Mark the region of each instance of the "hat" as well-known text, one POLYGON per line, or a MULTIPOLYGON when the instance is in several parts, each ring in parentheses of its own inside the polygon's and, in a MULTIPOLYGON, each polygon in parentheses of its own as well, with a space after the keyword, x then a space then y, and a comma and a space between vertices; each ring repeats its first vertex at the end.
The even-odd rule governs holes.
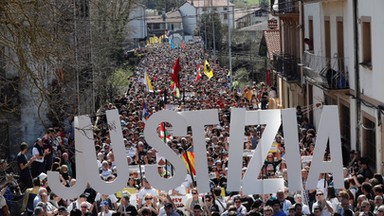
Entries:
POLYGON ((58 209, 58 211, 67 211, 65 207, 64 206, 60 206, 58 209))
POLYGON ((128 200, 130 200, 130 194, 127 192, 123 192, 122 195, 122 197, 128 200))
POLYGON ((171 203, 167 203, 163 206, 166 208, 173 208, 173 205, 171 203))
POLYGON ((48 205, 41 201, 37 203, 37 206, 44 208, 48 207, 46 206, 48 205))
POLYGON ((42 174, 41 172, 39 176, 38 176, 40 180, 45 180, 47 177, 47 173, 46 175, 43 171, 42 174))
POLYGON ((101 207, 106 206, 110 205, 109 204, 108 201, 105 200, 101 202, 100 205, 101 207))

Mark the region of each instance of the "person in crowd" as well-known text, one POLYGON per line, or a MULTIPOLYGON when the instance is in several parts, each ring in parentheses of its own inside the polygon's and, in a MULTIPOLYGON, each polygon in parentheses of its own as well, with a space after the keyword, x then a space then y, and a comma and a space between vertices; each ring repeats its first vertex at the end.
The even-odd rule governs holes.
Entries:
POLYGON ((92 211, 93 207, 91 203, 87 202, 87 198, 85 194, 83 192, 79 197, 79 198, 69 204, 67 208, 67 211, 70 212, 74 209, 81 210, 81 204, 85 202, 88 207, 89 211, 93 212, 92 211))
POLYGON ((50 152, 49 148, 44 149, 44 147, 43 142, 41 138, 37 138, 33 147, 32 152, 33 157, 35 157, 35 159, 32 163, 31 168, 32 179, 33 178, 37 177, 40 173, 45 172, 45 163, 44 159, 46 155, 50 153, 50 152))
POLYGON ((152 216, 156 216, 158 213, 158 209, 155 202, 154 201, 154 196, 152 194, 148 193, 142 198, 144 199, 144 203, 141 204, 142 207, 140 208, 139 212, 142 212, 144 208, 145 209, 150 209, 152 216))
POLYGON ((140 209, 142 206, 144 202, 145 204, 145 197, 148 194, 152 195, 152 199, 154 199, 154 203, 157 203, 158 201, 158 194, 157 190, 152 187, 146 178, 143 178, 142 184, 143 182, 143 186, 140 190, 138 194, 138 203, 137 205, 140 209))
POLYGON ((311 213, 309 208, 308 205, 304 204, 302 200, 302 195, 300 193, 296 193, 294 196, 295 203, 297 204, 301 204, 302 210, 302 214, 306 215, 310 215, 311 213))
POLYGON ((130 194, 128 193, 123 193, 123 195, 121 199, 117 209, 116 212, 118 212, 122 214, 120 215, 129 216, 134 216, 138 215, 138 213, 136 207, 130 203, 130 194))
POLYGON ((204 206, 203 200, 202 199, 199 195, 197 188, 193 188, 191 191, 191 195, 193 195, 187 199, 185 209, 188 213, 189 212, 192 216, 194 208, 195 205, 204 206))
POLYGON ((110 203, 106 200, 105 200, 101 202, 100 205, 101 210, 98 214, 98 216, 112 216, 113 212, 114 213, 116 212, 112 210, 110 210, 110 203))
POLYGON ((331 202, 327 201, 322 190, 317 190, 316 195, 316 201, 313 205, 312 208, 312 212, 314 212, 316 208, 320 208, 319 209, 321 212, 321 216, 331 216, 334 212, 334 208, 333 210, 332 204, 331 202))
POLYGON ((247 210, 245 206, 242 204, 241 197, 238 195, 237 195, 233 197, 233 201, 235 208, 236 206, 236 211, 239 215, 244 216, 247 214, 247 210))
POLYGON ((20 151, 17 156, 17 160, 20 172, 19 171, 20 177, 20 181, 25 188, 31 188, 32 186, 32 178, 30 170, 30 167, 33 162, 36 158, 35 156, 32 156, 29 160, 26 155, 28 148, 28 144, 24 142, 20 144, 20 151))

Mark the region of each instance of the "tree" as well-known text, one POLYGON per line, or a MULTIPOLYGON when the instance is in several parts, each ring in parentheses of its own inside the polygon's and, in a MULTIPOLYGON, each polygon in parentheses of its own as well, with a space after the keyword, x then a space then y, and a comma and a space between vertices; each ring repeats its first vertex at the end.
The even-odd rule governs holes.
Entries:
POLYGON ((129 17, 129 13, 131 9, 136 3, 135 1, 123 0, 116 0, 111 3, 103 0, 94 0, 92 6, 94 12, 91 24, 92 28, 92 60, 94 72, 99 79, 95 81, 96 91, 98 96, 97 100, 99 104, 111 99, 109 94, 107 92, 110 87, 106 81, 111 74, 118 68, 123 67, 124 61, 124 53, 122 45, 129 30, 125 27, 129 17))
POLYGON ((156 8, 157 10, 162 12, 163 11, 168 12, 174 10, 172 9, 176 9, 180 6, 181 2, 180 0, 158 0, 156 6, 156 8))
POLYGON ((222 27, 219 15, 216 13, 207 13, 202 15, 198 25, 198 30, 197 34, 201 36, 202 36, 204 42, 206 42, 206 48, 212 51, 214 47, 213 44, 214 39, 215 41, 216 50, 221 50, 223 37, 222 38, 223 32, 222 27), (214 31, 212 30, 214 27, 214 31))
MULTIPOLYGON (((23 141, 31 141, 48 126, 55 125, 60 125, 68 114, 89 114, 96 105, 91 96, 103 91, 107 79, 123 62, 122 42, 127 31, 126 25, 131 7, 137 1, 125 0, 113 0, 108 2, 100 0, 74 0, 70 1, 38 0, 1 0, 0 6, 0 119, 7 119, 10 123, 11 143, 17 144, 23 141), (31 127, 22 116, 26 116, 34 124, 27 135, 21 129, 31 127)), ((100 97, 100 101, 106 100, 100 97)))
POLYGON ((268 0, 260 0, 259 5, 259 7, 266 9, 270 8, 269 7, 269 3, 268 0))

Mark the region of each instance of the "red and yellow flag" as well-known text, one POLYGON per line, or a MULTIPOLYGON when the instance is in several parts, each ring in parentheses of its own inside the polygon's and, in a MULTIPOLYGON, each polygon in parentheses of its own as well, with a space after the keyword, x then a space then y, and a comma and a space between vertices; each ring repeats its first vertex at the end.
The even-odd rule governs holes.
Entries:
POLYGON ((195 175, 196 175, 195 163, 195 159, 194 155, 193 148, 189 148, 187 151, 182 154, 182 158, 186 166, 186 167, 190 174, 195 175))

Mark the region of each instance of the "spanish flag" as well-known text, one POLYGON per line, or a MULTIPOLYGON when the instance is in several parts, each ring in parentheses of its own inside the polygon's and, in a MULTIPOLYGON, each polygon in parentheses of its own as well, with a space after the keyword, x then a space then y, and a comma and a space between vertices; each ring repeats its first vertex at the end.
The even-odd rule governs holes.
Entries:
POLYGON ((204 67, 204 73, 208 78, 209 79, 213 77, 213 72, 210 66, 210 65, 207 60, 205 60, 204 67))
POLYGON ((182 154, 182 158, 186 166, 186 167, 190 174, 195 175, 196 175, 195 164, 195 160, 194 156, 193 147, 192 147, 187 150, 187 151, 182 154))

